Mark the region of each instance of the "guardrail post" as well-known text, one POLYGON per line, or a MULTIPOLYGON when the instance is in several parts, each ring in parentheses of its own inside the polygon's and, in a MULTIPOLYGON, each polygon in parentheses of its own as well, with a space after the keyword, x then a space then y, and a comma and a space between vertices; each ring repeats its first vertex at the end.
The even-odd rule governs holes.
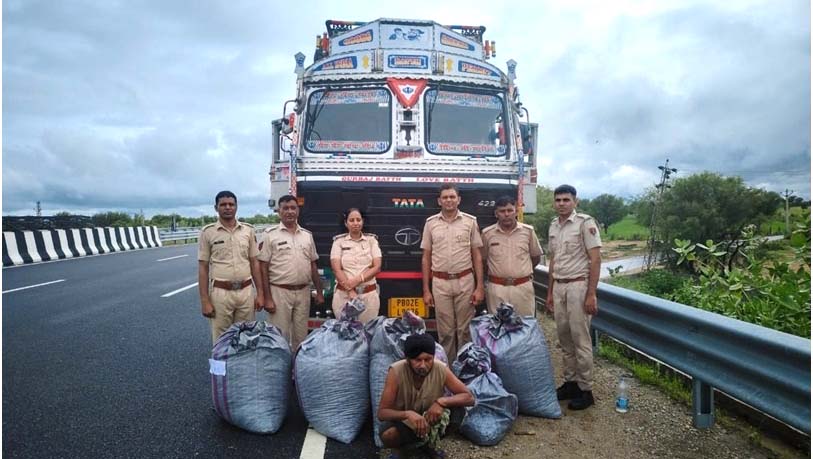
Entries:
POLYGON ((693 423, 696 428, 709 428, 713 426, 714 422, 714 410, 713 387, 698 378, 693 378, 692 383, 692 396, 693 418, 693 423))

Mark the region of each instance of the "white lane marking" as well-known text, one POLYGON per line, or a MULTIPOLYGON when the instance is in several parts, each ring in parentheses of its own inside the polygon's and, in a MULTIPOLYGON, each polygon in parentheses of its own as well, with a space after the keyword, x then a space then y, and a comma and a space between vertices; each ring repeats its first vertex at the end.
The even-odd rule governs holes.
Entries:
POLYGON ((2 294, 28 289, 47 285, 63 282, 65 281, 65 279, 61 279, 59 280, 58 280, 42 283, 14 289, 3 291, 2 294))
POLYGON ((198 285, 197 281, 196 283, 186 286, 160 296, 164 298, 170 297, 176 294, 192 288, 197 286, 198 285))
POLYGON ((158 262, 164 261, 171 260, 175 259, 189 256, 188 254, 184 254, 184 255, 175 256, 161 259, 155 260, 158 262))
POLYGON ((320 459, 324 458, 327 438, 323 435, 315 430, 312 426, 309 426, 305 438, 300 455, 300 459, 320 459))

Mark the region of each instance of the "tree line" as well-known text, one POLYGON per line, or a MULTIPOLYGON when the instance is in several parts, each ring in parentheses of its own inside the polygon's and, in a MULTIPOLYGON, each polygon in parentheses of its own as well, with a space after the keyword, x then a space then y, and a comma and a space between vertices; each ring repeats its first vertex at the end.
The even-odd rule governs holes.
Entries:
MULTIPOLYGON (((142 213, 131 214, 119 211, 109 211, 94 214, 90 218, 91 226, 102 227, 155 226, 161 228, 169 228, 173 226, 178 228, 189 227, 200 227, 218 220, 215 215, 195 217, 186 217, 176 213, 170 214, 157 214, 147 219, 142 213)), ((277 215, 269 215, 257 214, 250 217, 240 217, 240 220, 254 225, 278 223, 279 219, 277 215)), ((54 217, 69 217, 77 215, 66 212, 61 212, 54 215, 54 217)))
MULTIPOLYGON (((647 228, 652 227, 662 251, 669 251, 675 239, 698 241, 736 241, 748 225, 755 225, 759 228, 762 223, 783 220, 785 200, 778 193, 748 186, 740 177, 729 177, 709 172, 704 172, 676 179, 662 191, 654 187, 631 199, 626 199, 610 194, 603 194, 591 199, 579 198, 577 211, 588 214, 595 218, 605 233, 609 227, 629 215, 634 215, 638 224, 647 228)), ((525 217, 526 223, 534 225, 540 239, 546 241, 549 224, 556 215, 553 206, 553 190, 540 185, 537 189, 538 212, 525 217)), ((791 195, 788 203, 791 208, 810 209, 810 201, 791 195)), ((791 226, 804 220, 803 216, 792 214, 791 226)))

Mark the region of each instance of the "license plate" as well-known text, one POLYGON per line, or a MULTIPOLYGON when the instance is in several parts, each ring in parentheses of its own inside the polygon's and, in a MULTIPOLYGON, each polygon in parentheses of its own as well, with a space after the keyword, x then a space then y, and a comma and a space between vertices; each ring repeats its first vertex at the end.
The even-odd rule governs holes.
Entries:
POLYGON ((389 317, 401 317, 405 311, 410 311, 423 318, 427 318, 428 314, 426 306, 422 298, 418 297, 395 297, 389 299, 388 304, 389 317))

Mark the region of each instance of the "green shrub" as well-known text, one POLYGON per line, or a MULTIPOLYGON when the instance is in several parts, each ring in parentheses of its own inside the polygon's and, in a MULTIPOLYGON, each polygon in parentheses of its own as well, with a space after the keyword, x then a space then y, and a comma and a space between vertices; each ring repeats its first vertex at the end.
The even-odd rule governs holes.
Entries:
POLYGON ((746 230, 742 237, 744 244, 737 252, 738 257, 735 264, 721 245, 708 240, 705 244, 694 244, 689 241, 676 240, 674 251, 678 256, 678 265, 688 265, 697 277, 696 281, 686 283, 675 292, 674 300, 686 304, 745 321, 804 337, 810 338, 810 225, 808 221, 793 234, 803 240, 801 246, 794 249, 794 257, 788 261, 774 256, 767 259, 760 256, 761 238, 755 237, 753 227, 746 230))

